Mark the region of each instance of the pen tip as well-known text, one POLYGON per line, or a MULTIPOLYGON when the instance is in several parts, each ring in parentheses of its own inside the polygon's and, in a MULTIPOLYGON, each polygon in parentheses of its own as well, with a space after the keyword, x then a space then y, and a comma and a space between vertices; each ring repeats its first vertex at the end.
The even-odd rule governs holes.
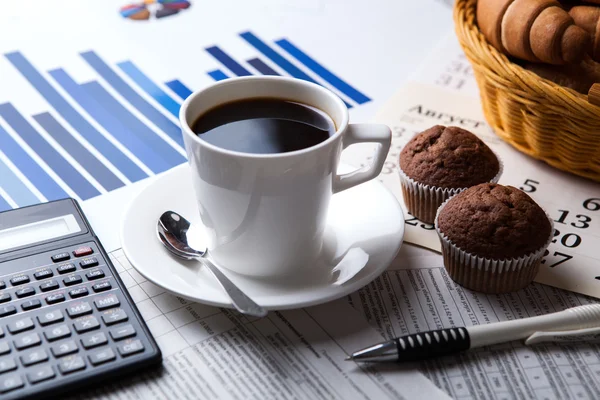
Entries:
POLYGON ((353 357, 351 356, 349 356, 345 358, 345 361, 352 361, 353 359, 353 357))

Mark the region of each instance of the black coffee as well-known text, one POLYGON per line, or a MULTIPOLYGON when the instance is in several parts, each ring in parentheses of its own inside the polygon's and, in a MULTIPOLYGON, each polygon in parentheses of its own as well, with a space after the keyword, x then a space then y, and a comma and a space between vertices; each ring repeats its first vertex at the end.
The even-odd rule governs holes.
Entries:
POLYGON ((192 126, 192 130, 204 140, 216 146, 226 149, 240 152, 264 154, 269 153, 283 153, 308 148, 326 140, 335 133, 335 125, 331 118, 324 112, 313 107, 299 103, 280 99, 258 98, 227 103, 214 108, 199 117, 192 126))

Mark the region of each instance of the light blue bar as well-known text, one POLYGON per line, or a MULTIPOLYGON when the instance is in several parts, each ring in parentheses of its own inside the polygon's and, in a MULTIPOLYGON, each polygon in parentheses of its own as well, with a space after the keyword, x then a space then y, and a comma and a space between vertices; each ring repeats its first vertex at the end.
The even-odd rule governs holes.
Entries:
POLYGON ((142 97, 132 88, 108 65, 93 51, 88 51, 80 54, 97 73, 98 73, 122 96, 132 105, 169 136, 178 144, 183 147, 183 140, 182 133, 179 127, 168 118, 155 108, 142 97))
POLYGON ((98 190, 72 165, 53 147, 40 134, 20 113, 11 103, 0 104, 0 114, 4 119, 21 138, 83 201, 101 194, 98 190))
POLYGON ((363 104, 370 101, 371 99, 331 72, 326 68, 302 51, 286 39, 282 39, 274 42, 296 59, 333 86, 359 104, 363 104))
POLYGON ((159 157, 155 153, 148 145, 144 139, 137 137, 143 133, 128 128, 125 123, 112 111, 110 105, 117 101, 109 95, 99 99, 92 93, 79 85, 62 69, 59 69, 50 71, 51 76, 95 119, 114 137, 155 173, 162 172, 170 167, 159 157), (112 98, 112 103, 108 103, 112 98))
POLYGON ((12 208, 5 199, 1 196, 0 197, 0 212, 5 211, 12 209, 12 208))
POLYGON ((136 138, 137 145, 127 147, 156 173, 163 172, 186 161, 186 159, 170 145, 166 142, 156 133, 132 114, 97 82, 93 81, 81 85, 82 88, 92 97, 111 115, 117 120, 121 122, 128 131, 129 138, 136 138))
POLYGON ((192 91, 185 85, 180 81, 176 79, 168 82, 165 82, 165 86, 166 85, 182 99, 184 100, 192 94, 192 91))
POLYGON ((87 171, 91 175, 109 192, 120 187, 124 186, 124 183, 104 164, 90 152, 86 146, 84 146, 77 140, 48 112, 44 112, 33 116, 36 121, 87 171))
POLYGON ((223 71, 216 69, 218 70, 214 70, 206 73, 216 81, 220 81, 228 78, 228 77, 223 71))
POLYGON ((179 115, 180 104, 172 98, 150 79, 136 66, 130 61, 125 61, 117 64, 122 71, 126 73, 129 77, 147 93, 172 114, 177 118, 179 115))
POLYGON ((0 176, 2 177, 1 186, 16 203, 20 207, 26 206, 39 203, 40 201, 13 171, 13 170, 0 159, 0 176))
POLYGON ((5 55, 8 60, 13 64, 30 83, 56 110, 71 126, 93 146, 116 167, 131 181, 134 182, 147 177, 147 174, 107 139, 93 126, 59 94, 21 53, 17 52, 13 52, 5 55))
POLYGON ((35 162, 6 131, 0 125, 0 149, 32 184, 40 191, 45 198, 51 201, 69 197, 65 191, 35 162))

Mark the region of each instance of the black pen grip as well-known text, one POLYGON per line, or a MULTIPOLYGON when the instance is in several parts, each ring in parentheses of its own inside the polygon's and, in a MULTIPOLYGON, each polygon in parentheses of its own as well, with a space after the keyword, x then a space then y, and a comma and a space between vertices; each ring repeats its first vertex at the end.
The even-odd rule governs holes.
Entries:
POLYGON ((468 331, 461 326, 460 328, 452 328, 429 331, 404 336, 395 339, 398 351, 398 362, 415 361, 459 352, 470 349, 470 339, 468 331))

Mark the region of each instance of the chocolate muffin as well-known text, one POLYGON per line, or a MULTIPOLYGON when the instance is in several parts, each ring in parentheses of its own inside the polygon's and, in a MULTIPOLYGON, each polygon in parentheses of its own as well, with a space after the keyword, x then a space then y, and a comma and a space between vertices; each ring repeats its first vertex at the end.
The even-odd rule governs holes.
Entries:
POLYGON ((493 151, 482 141, 469 131, 456 127, 446 127, 437 125, 413 137, 403 149, 400 155, 399 168, 404 200, 408 209, 414 216, 427 223, 433 223, 437 209, 447 198, 469 187, 486 182, 497 182, 501 174, 502 168, 500 161, 493 151))
POLYGON ((542 208, 525 193, 514 187, 490 183, 485 183, 471 187, 452 197, 439 208, 435 224, 442 246, 445 266, 450 276, 458 283, 468 288, 487 293, 503 293, 521 289, 533 280, 538 270, 542 256, 552 237, 553 230, 552 223, 542 208))

